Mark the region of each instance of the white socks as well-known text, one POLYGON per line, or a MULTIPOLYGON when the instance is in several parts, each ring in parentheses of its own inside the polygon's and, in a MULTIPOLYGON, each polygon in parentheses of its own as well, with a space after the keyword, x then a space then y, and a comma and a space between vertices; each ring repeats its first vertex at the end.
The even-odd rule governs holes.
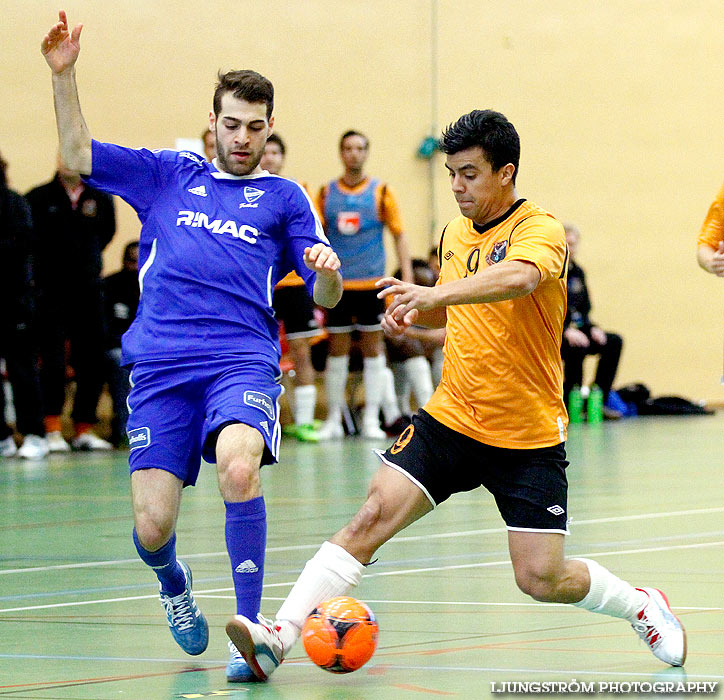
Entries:
POLYGON ((393 372, 390 368, 385 367, 384 372, 384 391, 381 406, 385 425, 390 425, 396 421, 401 415, 396 394, 395 383, 393 372))
POLYGON ((327 359, 325 374, 325 388, 328 408, 327 421, 339 423, 341 421, 342 409, 346 402, 346 388, 348 372, 349 357, 346 355, 338 357, 330 356, 327 359))
POLYGON ((415 397, 418 407, 423 407, 429 400, 433 393, 433 386, 431 368, 427 358, 423 356, 419 356, 405 360, 404 364, 408 382, 409 382, 415 397))
POLYGON ((303 385, 295 387, 294 391, 295 403, 295 421, 296 425, 308 425, 313 423, 317 392, 315 384, 303 385))
POLYGON ((376 426, 378 425, 378 417, 385 389, 386 379, 386 359, 384 355, 380 355, 375 357, 367 357, 363 359, 363 378, 365 394, 365 398, 364 421, 372 423, 376 426))
POLYGON ((276 621, 281 624, 280 635, 286 653, 298 639, 307 616, 319 603, 330 598, 346 594, 355 586, 359 584, 365 567, 342 547, 327 541, 323 543, 313 558, 309 560, 277 614, 276 621))
POLYGON ((578 558, 576 559, 586 564, 588 568, 591 582, 589 591, 583 599, 574 605, 583 609, 613 617, 625 619, 631 622, 636 621, 636 616, 649 599, 645 593, 636 589, 628 583, 620 579, 596 562, 588 559, 578 558))

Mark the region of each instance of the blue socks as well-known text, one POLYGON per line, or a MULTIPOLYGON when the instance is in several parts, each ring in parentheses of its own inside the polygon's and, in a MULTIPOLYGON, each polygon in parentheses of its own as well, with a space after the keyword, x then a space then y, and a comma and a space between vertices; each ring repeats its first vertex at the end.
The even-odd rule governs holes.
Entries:
POLYGON ((171 596, 179 595, 185 590, 186 579, 183 571, 177 562, 175 549, 176 537, 175 532, 165 545, 155 552, 151 552, 145 549, 140 542, 134 527, 133 534, 133 540, 141 560, 153 569, 161 585, 162 592, 171 596))
POLYGON ((263 581, 266 540, 266 515, 264 497, 260 496, 249 501, 240 503, 226 503, 226 524, 225 529, 227 549, 230 558, 237 603, 237 613, 255 621, 260 608, 263 581))

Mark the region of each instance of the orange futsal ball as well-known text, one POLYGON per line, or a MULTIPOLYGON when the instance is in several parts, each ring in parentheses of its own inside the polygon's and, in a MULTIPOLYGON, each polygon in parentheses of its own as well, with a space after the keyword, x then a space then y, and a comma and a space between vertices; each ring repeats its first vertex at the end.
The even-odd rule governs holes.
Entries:
POLYGON ((351 597, 339 596, 322 602, 307 618, 302 630, 302 639, 305 650, 311 660, 319 667, 333 673, 348 673, 359 669, 372 657, 377 645, 379 628, 374 615, 368 606, 351 597))

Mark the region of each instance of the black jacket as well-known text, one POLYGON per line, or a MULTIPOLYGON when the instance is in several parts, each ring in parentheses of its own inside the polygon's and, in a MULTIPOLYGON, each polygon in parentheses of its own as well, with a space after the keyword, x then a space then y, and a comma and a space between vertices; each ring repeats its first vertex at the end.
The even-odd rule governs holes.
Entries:
POLYGON ((111 196, 87 185, 81 195, 76 209, 72 208, 71 201, 57 175, 52 181, 31 190, 26 196, 32 211, 35 239, 36 283, 42 295, 70 291, 81 291, 99 284, 102 267, 102 252, 114 235, 116 228, 114 204, 111 196))
POLYGON ((569 263, 567 282, 567 312, 565 322, 565 327, 573 326, 585 331, 590 330, 593 324, 590 319, 591 303, 586 283, 584 270, 571 259, 569 263))
POLYGON ((15 191, 0 185, 0 314, 4 327, 23 327, 30 323, 33 311, 32 234, 32 222, 30 209, 25 199, 15 191))
POLYGON ((107 348, 121 347, 121 337, 128 329, 135 318, 139 301, 140 291, 137 272, 124 269, 104 279, 104 297, 107 333, 107 348))

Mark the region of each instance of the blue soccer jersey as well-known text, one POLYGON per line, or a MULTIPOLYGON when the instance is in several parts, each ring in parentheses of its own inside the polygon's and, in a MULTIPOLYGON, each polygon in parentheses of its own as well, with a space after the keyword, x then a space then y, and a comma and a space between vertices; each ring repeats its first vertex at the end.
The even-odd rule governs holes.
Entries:
POLYGON ((304 189, 293 181, 266 173, 239 177, 220 171, 192 152, 156 151, 128 148, 92 141, 92 174, 85 179, 93 186, 124 198, 136 211, 142 224, 139 253, 139 279, 142 294, 137 317, 123 338, 123 360, 125 364, 154 359, 172 359, 233 353, 279 364, 278 325, 272 309, 273 290, 277 282, 295 268, 312 294, 315 274, 304 265, 304 249, 326 239, 312 203, 304 189))

